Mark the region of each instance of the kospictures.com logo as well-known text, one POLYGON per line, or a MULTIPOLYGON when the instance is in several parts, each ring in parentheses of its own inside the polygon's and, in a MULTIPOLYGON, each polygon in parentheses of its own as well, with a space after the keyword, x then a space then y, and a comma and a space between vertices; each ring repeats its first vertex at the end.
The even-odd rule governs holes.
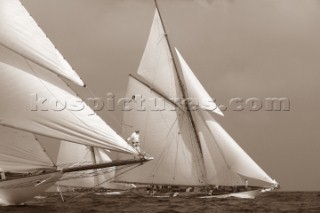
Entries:
POLYGON ((61 111, 65 110, 74 111, 81 111, 89 107, 95 112, 104 110, 109 111, 121 110, 124 111, 163 111, 167 110, 171 111, 182 110, 188 110, 192 111, 203 110, 212 111, 218 108, 222 111, 232 110, 233 111, 290 111, 290 99, 285 97, 277 98, 273 97, 261 98, 254 97, 248 98, 242 98, 238 97, 230 99, 226 105, 217 105, 215 99, 204 99, 200 100, 195 98, 147 98, 140 94, 135 94, 130 97, 118 98, 117 99, 113 93, 108 93, 105 98, 86 98, 85 101, 78 98, 71 97, 55 98, 49 98, 43 97, 37 94, 30 94, 30 107, 31 111, 61 111))

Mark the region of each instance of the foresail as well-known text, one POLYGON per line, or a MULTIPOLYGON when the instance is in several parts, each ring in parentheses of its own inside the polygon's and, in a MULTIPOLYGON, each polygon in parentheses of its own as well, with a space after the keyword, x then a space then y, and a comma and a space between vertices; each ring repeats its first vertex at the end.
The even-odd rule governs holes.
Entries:
POLYGON ((202 85, 196 77, 190 68, 181 55, 177 49, 176 48, 176 53, 177 53, 180 64, 184 78, 187 89, 188 94, 187 96, 188 98, 192 98, 198 104, 200 109, 212 111, 218 114, 223 116, 223 114, 217 106, 214 101, 210 96, 202 85))
POLYGON ((174 98, 181 97, 180 88, 177 79, 176 73, 173 62, 173 59, 167 42, 165 33, 159 15, 158 10, 156 10, 154 16, 153 22, 149 36, 138 70, 138 74, 148 81, 151 86, 164 94, 169 98, 174 98))
POLYGON ((255 179, 274 184, 277 183, 267 175, 250 157, 233 139, 220 125, 208 112, 202 110, 202 114, 204 121, 205 119, 206 124, 209 129, 215 140, 214 141, 217 145, 225 160, 229 168, 233 171, 237 173, 246 177, 255 179))
POLYGON ((230 169, 214 139, 204 120, 202 118, 199 111, 192 112, 193 116, 197 129, 201 145, 206 172, 207 184, 209 185, 228 186, 245 185, 244 179, 238 174, 230 169))
MULTIPOLYGON (((0 50, 0 55, 2 55, 3 48, 16 53, 19 54, 28 60, 38 64, 55 73, 68 79, 81 86, 84 86, 83 82, 77 74, 54 46, 23 6, 19 0, 0 0, 0 46, 3 46, 0 50)), ((15 66, 15 63, 10 65, 15 66)))
MULTIPOLYGON (((144 85, 132 77, 129 77, 128 89, 126 96, 131 97, 138 94, 142 96, 146 101, 144 102, 145 110, 139 111, 136 107, 129 111, 124 111, 123 116, 123 127, 122 136, 129 137, 134 130, 140 130, 141 148, 155 159, 123 174, 117 177, 116 180, 122 182, 149 184, 178 185, 192 185, 196 186, 205 184, 204 170, 198 146, 188 118, 187 114, 178 109, 175 110, 173 104, 165 100, 155 92, 144 85), (157 105, 154 103, 157 98, 157 105)), ((120 156, 125 159, 128 156, 120 156)))
MULTIPOLYGON (((75 94, 63 81, 54 74, 35 64, 30 62, 26 68, 22 70, 7 64, 0 62, 0 71, 1 75, 0 82, 0 96, 2 100, 0 106, 0 124, 6 126, 13 127, 19 129, 46 136, 97 147, 137 154, 137 152, 130 146, 98 116, 79 98, 75 94)), ((16 63, 23 63, 25 60, 17 58, 16 63)))
POLYGON ((2 126, 0 126, 0 169, 4 171, 17 172, 25 172, 30 170, 43 169, 52 169, 54 166, 53 162, 49 158, 41 146, 38 142, 33 134, 2 126))

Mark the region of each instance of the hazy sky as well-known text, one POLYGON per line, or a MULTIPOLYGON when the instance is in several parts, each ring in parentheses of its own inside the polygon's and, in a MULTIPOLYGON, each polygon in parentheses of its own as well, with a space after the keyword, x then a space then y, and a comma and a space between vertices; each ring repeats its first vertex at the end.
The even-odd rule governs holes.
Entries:
MULTIPOLYGON (((320 140, 320 120, 318 110, 320 106, 319 94, 320 66, 320 2, 315 0, 175 0, 160 0, 159 4, 171 42, 178 48, 196 75, 210 94, 220 104, 227 104, 229 99, 237 97, 247 98, 254 97, 264 98, 273 97, 288 97, 291 102, 291 110, 287 112, 270 112, 264 111, 252 112, 247 110, 239 112, 225 111, 225 118, 217 118, 221 124, 239 144, 268 174, 279 182, 284 190, 320 190, 320 140)), ((95 95, 104 98, 108 92, 113 92, 119 97, 125 94, 127 84, 128 74, 136 72, 145 46, 153 17, 154 7, 153 1, 145 0, 22 0, 22 2, 40 26, 85 82, 95 95)), ((115 130, 120 131, 121 112, 113 112, 112 117, 117 118, 115 122, 106 111, 100 114, 115 130)))

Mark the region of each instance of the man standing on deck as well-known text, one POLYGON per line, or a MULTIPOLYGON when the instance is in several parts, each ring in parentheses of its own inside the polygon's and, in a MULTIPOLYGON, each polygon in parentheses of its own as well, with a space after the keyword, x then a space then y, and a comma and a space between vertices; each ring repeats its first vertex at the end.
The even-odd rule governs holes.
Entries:
POLYGON ((6 180, 5 172, 0 168, 0 177, 1 179, 0 180, 6 180))
POLYGON ((140 147, 140 141, 139 134, 139 130, 136 130, 136 131, 131 134, 131 136, 126 140, 129 142, 131 141, 132 142, 132 146, 137 150, 140 155, 142 155, 140 147))

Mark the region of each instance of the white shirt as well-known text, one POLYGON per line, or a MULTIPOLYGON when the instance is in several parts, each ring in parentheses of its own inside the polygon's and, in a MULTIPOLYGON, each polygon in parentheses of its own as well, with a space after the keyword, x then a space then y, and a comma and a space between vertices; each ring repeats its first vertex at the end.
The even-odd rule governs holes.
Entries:
POLYGON ((140 135, 135 132, 133 132, 131 136, 127 139, 128 141, 131 140, 133 142, 140 142, 139 136, 140 135))

